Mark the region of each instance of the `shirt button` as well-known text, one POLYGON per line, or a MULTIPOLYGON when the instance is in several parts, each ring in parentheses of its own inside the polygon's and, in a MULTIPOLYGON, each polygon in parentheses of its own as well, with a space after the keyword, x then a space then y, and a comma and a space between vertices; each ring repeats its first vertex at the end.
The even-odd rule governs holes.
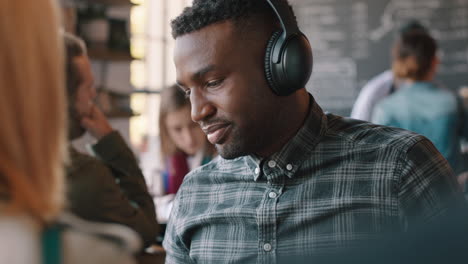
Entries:
POLYGON ((274 199, 277 197, 277 193, 276 193, 272 191, 272 192, 269 193, 269 198, 274 199))
POLYGON ((260 172, 260 169, 257 167, 257 169, 256 167, 254 171, 255 173, 257 176, 260 172))
POLYGON ((270 168, 274 168, 276 166, 276 162, 274 160, 270 160, 268 163, 268 165, 270 168))
POLYGON ((268 252, 272 250, 272 248, 271 244, 267 243, 266 242, 263 246, 264 251, 268 252))
POLYGON ((287 164, 286 168, 289 172, 290 171, 293 169, 293 166, 290 164, 287 164))

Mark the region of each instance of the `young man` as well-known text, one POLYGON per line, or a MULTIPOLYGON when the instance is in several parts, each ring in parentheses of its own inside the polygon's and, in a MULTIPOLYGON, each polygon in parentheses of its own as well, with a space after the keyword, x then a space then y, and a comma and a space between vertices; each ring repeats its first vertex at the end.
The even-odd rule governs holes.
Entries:
POLYGON ((77 151, 70 145, 70 163, 67 167, 67 191, 70 210, 75 214, 85 219, 92 221, 122 224, 129 227, 138 233, 146 245, 153 243, 157 235, 158 229, 153 201, 147 190, 144 179, 132 152, 118 132, 114 131, 103 114, 93 102, 96 95, 90 64, 83 41, 69 34, 64 34, 67 54, 67 87, 69 111, 69 139, 72 140, 80 137, 87 131, 99 141, 92 148, 98 158, 95 158, 77 151))
MULTIPOLYGON (((426 138, 407 131, 369 124, 324 113, 311 95, 302 87, 289 95, 281 96, 274 93, 267 81, 271 76, 265 73, 265 52, 272 33, 280 29, 278 19, 267 1, 253 0, 195 0, 172 24, 176 45, 174 54, 178 83, 191 99, 193 120, 198 122, 222 157, 188 174, 176 197, 164 242, 167 253, 166 263, 276 263, 286 256, 324 253, 357 240, 375 238, 383 233, 403 231, 444 212, 459 195, 451 170, 446 161, 426 138)), ((296 23, 291 9, 287 8, 287 16, 296 23)))
MULTIPOLYGON (((401 81, 394 77, 394 76, 391 70, 386 70, 371 79, 361 90, 353 106, 350 117, 365 121, 371 121, 375 106, 383 99, 397 91, 401 81)), ((399 31, 400 37, 406 34, 413 32, 428 33, 427 29, 415 20, 410 20, 409 22, 405 23, 399 31)))
POLYGON ((433 142, 435 146, 447 160, 455 172, 463 172, 463 159, 459 143, 464 139, 468 139, 468 132, 463 107, 454 93, 440 86, 434 81, 438 71, 440 60, 437 55, 438 47, 436 40, 426 33, 415 32, 402 35, 395 44, 393 49, 392 68, 393 73, 400 81, 400 87, 399 91, 379 101, 375 106, 371 121, 376 124, 402 128, 424 135, 433 142))

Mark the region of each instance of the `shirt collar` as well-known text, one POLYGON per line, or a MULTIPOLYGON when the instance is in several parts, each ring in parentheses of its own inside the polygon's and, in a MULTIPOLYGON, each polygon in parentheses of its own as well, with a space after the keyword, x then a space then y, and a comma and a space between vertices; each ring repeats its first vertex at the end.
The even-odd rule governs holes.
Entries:
POLYGON ((278 152, 267 158, 261 159, 259 157, 252 155, 246 157, 247 166, 251 169, 254 175, 254 180, 257 181, 261 173, 258 173, 261 165, 266 164, 265 168, 269 169, 272 160, 275 164, 273 167, 290 178, 292 178, 297 170, 305 159, 309 158, 310 154, 315 148, 326 130, 327 124, 327 118, 323 111, 314 99, 309 93, 310 101, 309 113, 303 125, 295 136, 278 152))

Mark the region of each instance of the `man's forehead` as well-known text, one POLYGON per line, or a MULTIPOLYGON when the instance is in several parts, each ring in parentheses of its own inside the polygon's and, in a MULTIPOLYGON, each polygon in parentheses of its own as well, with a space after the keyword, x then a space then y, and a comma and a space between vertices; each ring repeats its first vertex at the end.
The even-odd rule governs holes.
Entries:
POLYGON ((208 46, 223 45, 227 44, 232 41, 235 36, 233 27, 234 27, 230 21, 224 21, 226 22, 216 23, 208 26, 201 29, 181 36, 176 39, 176 48, 177 52, 183 52, 184 50, 188 50, 195 47, 203 48, 208 46))
POLYGON ((227 53, 232 52, 236 45, 232 25, 223 22, 211 25, 197 31, 183 35, 176 39, 174 53, 174 61, 179 71, 182 66, 185 70, 192 71, 196 71, 201 68, 208 66, 210 64, 220 56, 227 53), (201 65, 205 63, 207 65, 201 65))

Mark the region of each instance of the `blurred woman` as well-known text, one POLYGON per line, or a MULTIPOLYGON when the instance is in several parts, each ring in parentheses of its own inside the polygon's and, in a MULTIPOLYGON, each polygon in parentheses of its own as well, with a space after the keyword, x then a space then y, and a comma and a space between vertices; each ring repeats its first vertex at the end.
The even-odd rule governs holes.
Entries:
POLYGON ((213 145, 209 143, 204 133, 198 124, 192 121, 191 116, 191 105, 189 100, 181 89, 176 84, 167 88, 162 91, 159 118, 160 137, 162 158, 165 165, 164 182, 166 193, 176 193, 182 183, 184 176, 191 170, 201 165, 208 163, 215 155, 215 150, 213 145))
POLYGON ((206 136, 197 123, 193 122, 191 118, 191 105, 189 100, 181 89, 177 85, 173 85, 164 89, 161 94, 161 100, 159 116, 159 126, 160 136, 156 139, 150 139, 150 145, 154 146, 155 151, 150 150, 141 157, 141 163, 149 190, 153 196, 157 211, 158 223, 166 223, 171 209, 173 196, 179 188, 186 174, 193 169, 207 163, 213 159, 216 154, 214 146, 209 143, 206 136))
MULTIPOLYGON (((28 264, 43 263, 134 263, 127 252, 121 254, 122 248, 92 236, 95 226, 84 224, 83 232, 56 225, 57 219, 64 204, 63 166, 66 161, 66 113, 64 87, 63 45, 59 31, 56 8, 53 0, 6 0, 0 2, 0 59, 0 118, 2 123, 0 133, 0 263, 28 264), (100 249, 100 253, 91 253, 100 249)), ((64 218, 76 223, 83 223, 70 216, 64 218)))
POLYGON ((465 116, 462 105, 453 92, 437 86, 434 82, 439 62, 437 55, 437 42, 428 34, 421 31, 402 35, 395 45, 393 52, 393 63, 392 68, 394 75, 402 80, 401 88, 395 93, 378 103, 371 122, 384 125, 398 127, 416 132, 429 138, 448 161, 456 172, 459 172, 460 164, 460 138, 468 136, 468 132, 465 128, 465 116))

